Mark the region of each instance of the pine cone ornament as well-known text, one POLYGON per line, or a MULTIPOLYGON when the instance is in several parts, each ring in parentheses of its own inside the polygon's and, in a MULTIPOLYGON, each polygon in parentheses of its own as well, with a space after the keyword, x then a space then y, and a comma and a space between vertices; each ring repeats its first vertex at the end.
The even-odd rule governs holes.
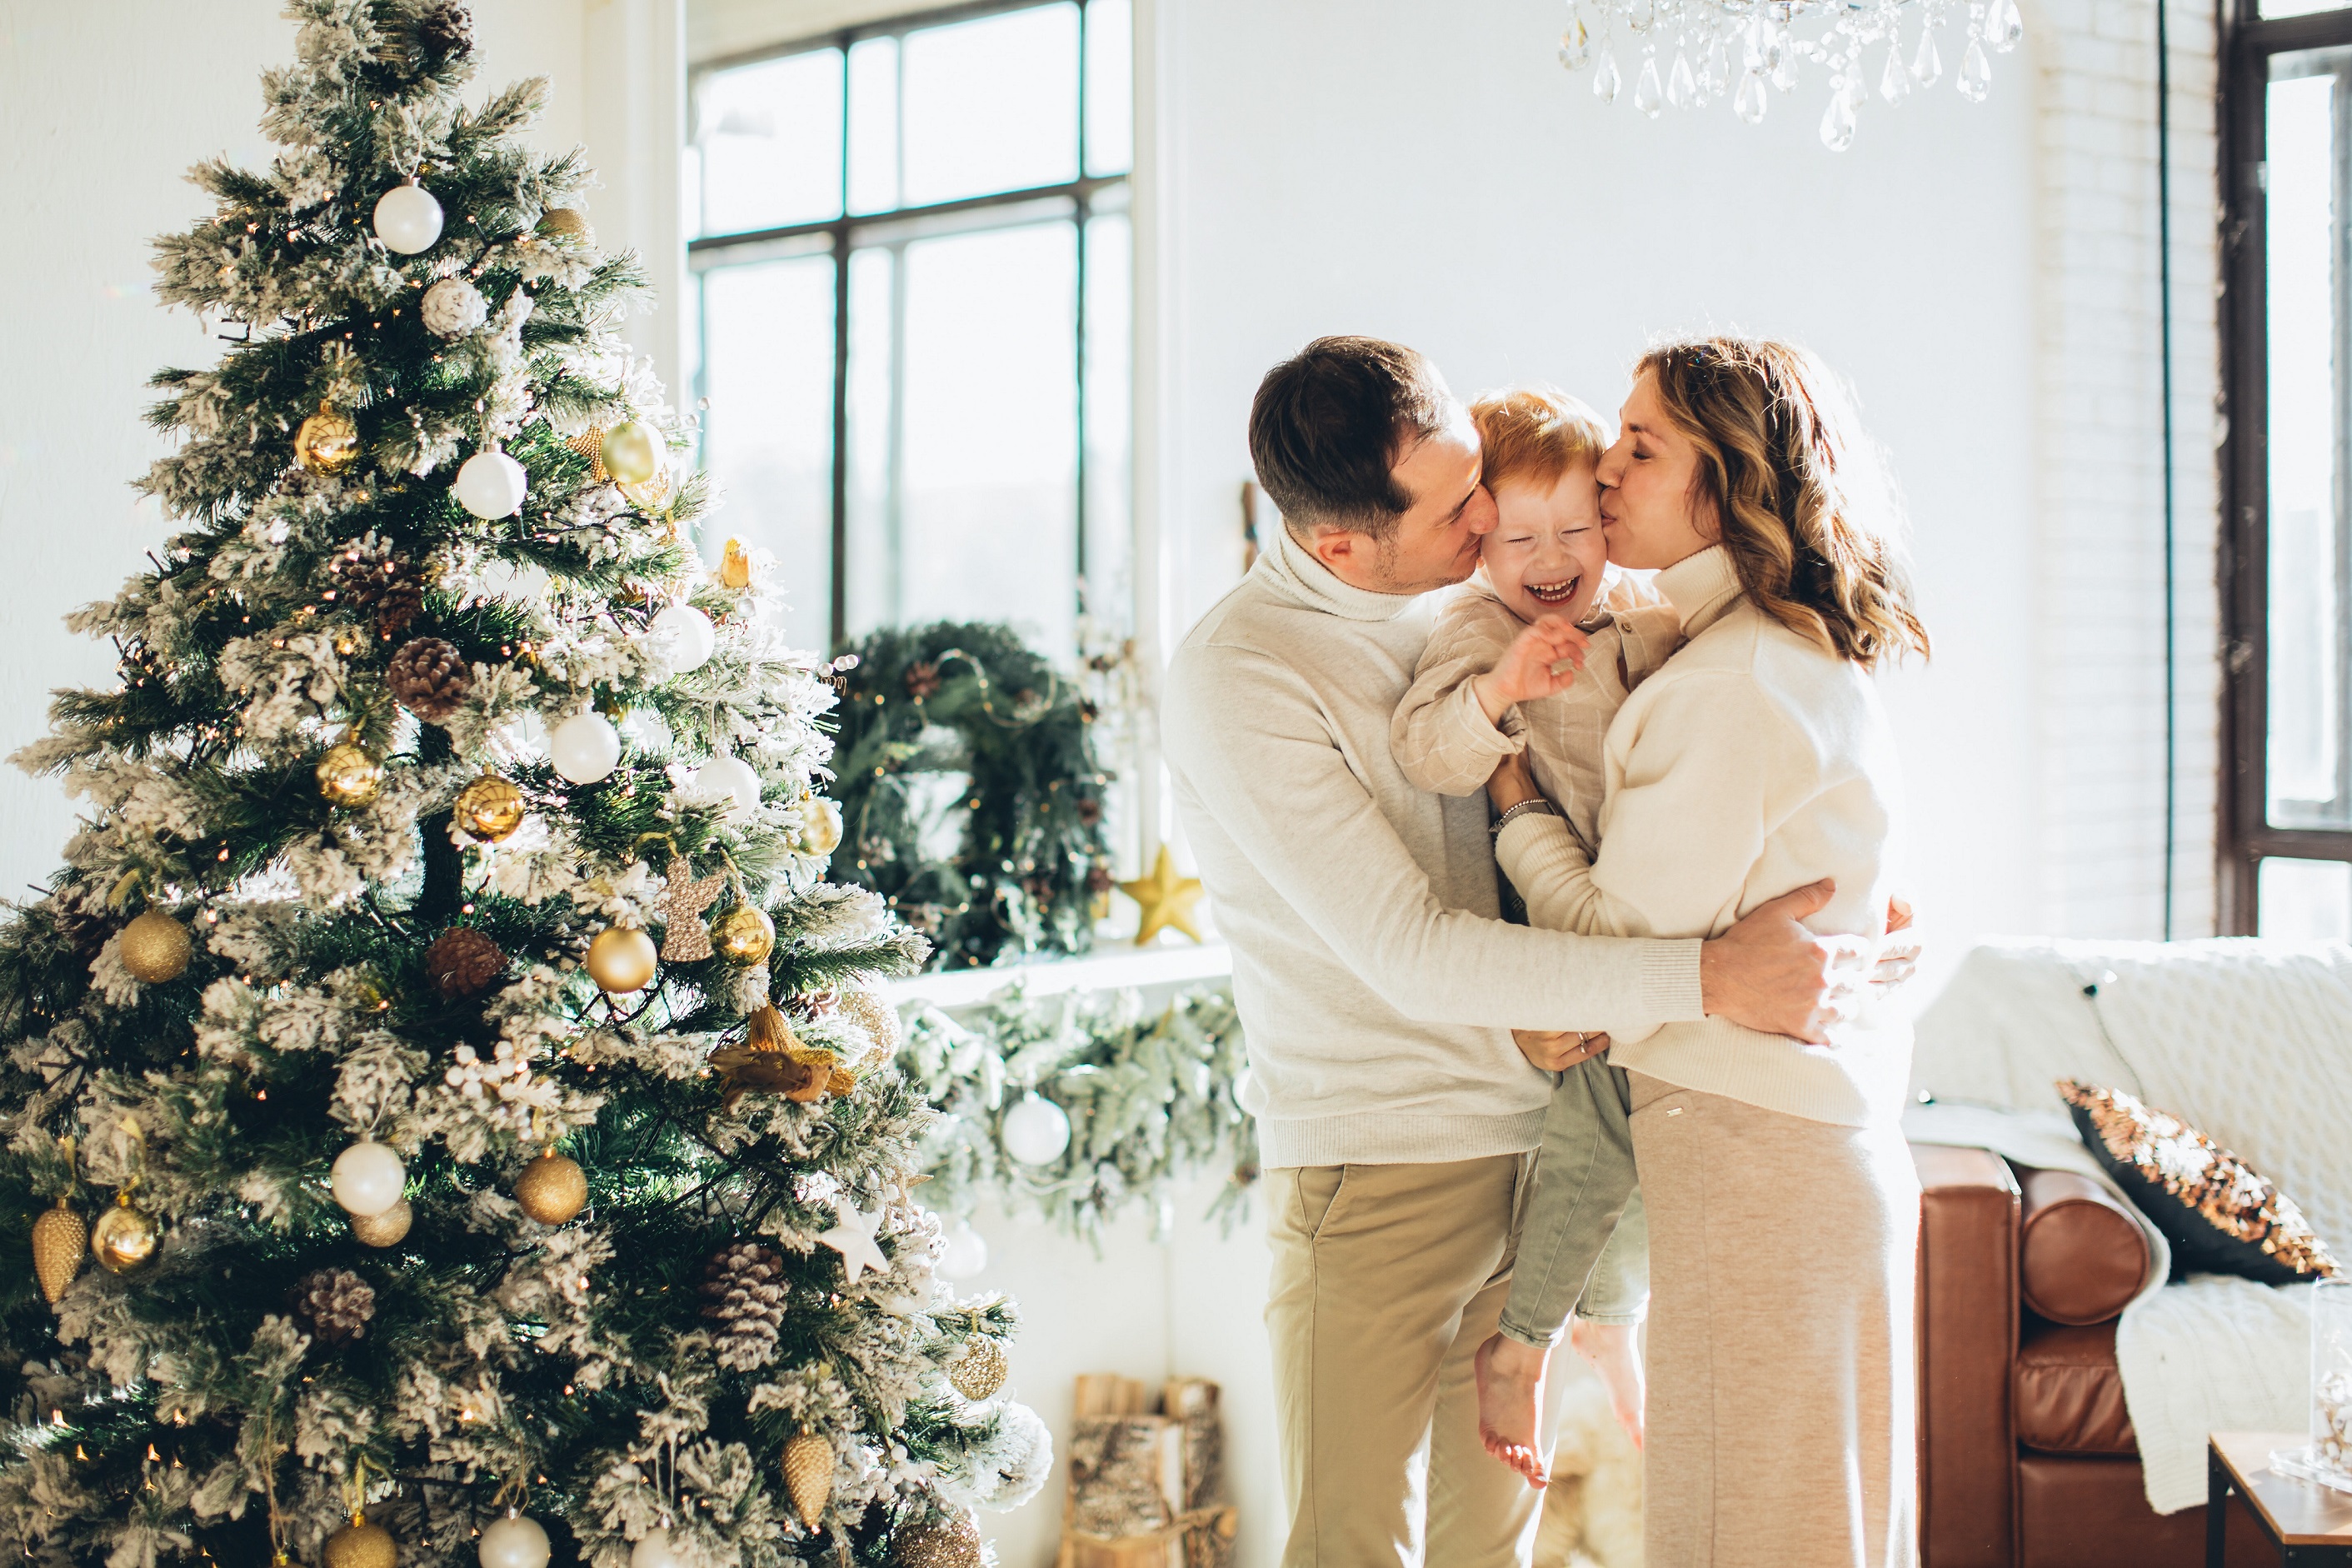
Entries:
POLYGON ((910 697, 919 703, 937 693, 942 683, 942 677, 938 664, 918 660, 909 666, 904 677, 904 684, 910 697))
POLYGON ((425 11, 418 22, 417 43, 426 54, 437 59, 464 57, 471 52, 473 42, 470 14, 467 5, 451 1, 425 11))
POLYGON ((426 289, 420 303, 420 315, 425 329, 444 339, 454 340, 474 331, 485 323, 488 312, 486 300, 477 288, 464 279, 451 278, 439 280, 426 289))
POLYGON ((760 1243, 745 1241, 730 1245, 709 1260, 701 1291, 711 1302, 702 1309, 702 1315, 714 1322, 715 1359, 721 1367, 740 1371, 754 1370, 773 1361, 789 1296, 782 1254, 760 1243))
POLYGON ((326 1345, 339 1345, 362 1338, 374 1312, 374 1292, 356 1274, 341 1269, 319 1269, 304 1277, 295 1287, 294 1310, 310 1329, 314 1338, 326 1345))
POLYGON ((831 1500, 835 1458, 830 1443, 806 1428, 787 1440, 782 1463, 788 1493, 805 1529, 815 1531, 831 1500))
POLYGON ((476 929, 458 927, 445 933, 432 943, 425 954, 426 972, 438 994, 446 1000, 466 999, 481 994, 499 979, 507 966, 507 956, 492 941, 476 929))
POLYGON ((402 562, 381 551, 355 545, 338 555, 331 571, 339 602, 361 612, 373 611, 377 632, 387 639, 400 634, 422 612, 423 588, 402 562))
POLYGON ((455 646, 438 638, 422 637, 409 640, 393 657, 386 669, 387 684, 395 699, 425 721, 440 721, 455 713, 470 689, 472 677, 461 653, 455 646))

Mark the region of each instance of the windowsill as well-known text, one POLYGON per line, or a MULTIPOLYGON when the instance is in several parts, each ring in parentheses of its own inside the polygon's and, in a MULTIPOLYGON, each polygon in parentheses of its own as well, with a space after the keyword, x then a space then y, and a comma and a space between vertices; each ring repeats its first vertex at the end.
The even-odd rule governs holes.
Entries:
POLYGON ((885 982, 878 989, 886 999, 898 1005, 920 1000, 948 1009, 977 1005, 1018 983, 1030 996, 1181 984, 1225 978, 1233 973, 1230 949, 1219 939, 1203 943, 1168 944, 1139 950, 1125 943, 1075 959, 1044 959, 977 969, 932 973, 885 982))

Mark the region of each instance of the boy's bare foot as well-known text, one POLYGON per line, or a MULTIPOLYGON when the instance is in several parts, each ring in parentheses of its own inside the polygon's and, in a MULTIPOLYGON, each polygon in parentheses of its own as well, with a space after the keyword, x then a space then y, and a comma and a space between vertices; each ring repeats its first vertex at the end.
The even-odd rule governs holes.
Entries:
POLYGON ((1615 1414, 1638 1449, 1644 1442, 1644 1372, 1640 1353, 1637 1325, 1603 1325, 1576 1318, 1570 1337, 1579 1353, 1591 1364, 1610 1395, 1615 1414))
POLYGON ((1542 1489, 1549 1480, 1537 1437, 1548 1352, 1497 1333, 1486 1340, 1475 1355, 1482 1440, 1489 1454, 1521 1475, 1531 1488, 1542 1489))

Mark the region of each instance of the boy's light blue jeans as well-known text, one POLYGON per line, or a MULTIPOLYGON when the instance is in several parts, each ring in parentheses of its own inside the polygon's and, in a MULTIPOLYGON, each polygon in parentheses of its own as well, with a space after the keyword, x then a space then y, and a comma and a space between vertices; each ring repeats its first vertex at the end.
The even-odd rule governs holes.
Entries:
POLYGON ((1571 1311, 1599 1324, 1632 1324, 1643 1320, 1648 1295, 1647 1229, 1641 1205, 1629 1123, 1631 1090, 1627 1073, 1601 1058, 1580 1063, 1562 1073, 1547 1112, 1534 1190, 1525 1212, 1508 1300, 1498 1325, 1501 1333, 1532 1347, 1548 1348, 1563 1338, 1571 1311))

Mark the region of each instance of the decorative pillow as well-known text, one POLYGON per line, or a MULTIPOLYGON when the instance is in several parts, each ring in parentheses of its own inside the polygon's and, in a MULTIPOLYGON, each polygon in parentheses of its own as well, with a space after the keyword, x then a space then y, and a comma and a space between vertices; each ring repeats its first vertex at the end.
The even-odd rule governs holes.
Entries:
POLYGON ((2192 1271, 2235 1274, 2268 1284, 2286 1284, 2338 1274, 2338 1265, 2294 1203, 2238 1157, 2175 1116, 2147 1107, 2131 1094, 2062 1079, 2056 1088, 2069 1105, 2081 1140, 2170 1243, 2176 1277, 2192 1271))

